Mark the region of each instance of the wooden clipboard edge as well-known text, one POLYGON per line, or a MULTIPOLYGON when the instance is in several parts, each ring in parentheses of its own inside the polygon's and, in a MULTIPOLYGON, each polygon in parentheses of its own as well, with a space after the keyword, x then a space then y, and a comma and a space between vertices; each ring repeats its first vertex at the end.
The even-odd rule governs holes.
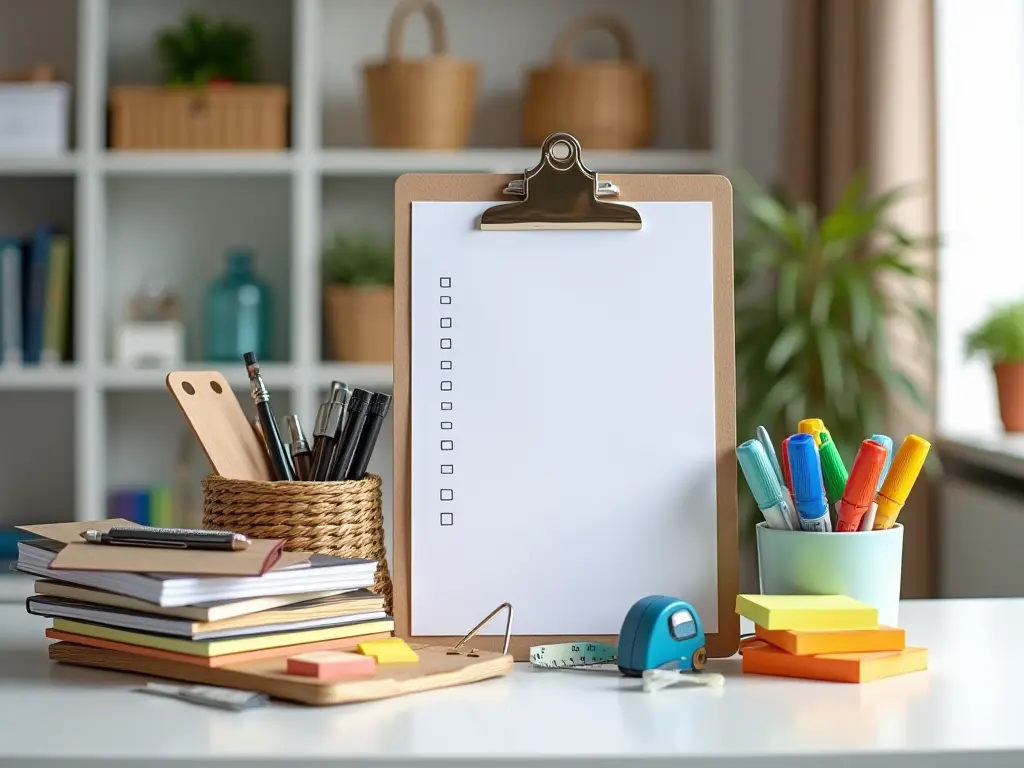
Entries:
MULTIPOLYGON (((739 546, 736 454, 736 428, 733 232, 733 196, 731 182, 722 175, 600 174, 620 187, 623 202, 671 201, 675 202, 700 201, 713 203, 713 249, 717 489, 718 632, 706 635, 708 656, 719 658, 732 656, 739 648, 739 618, 735 612, 735 598, 738 592, 739 546)), ((412 636, 410 632, 411 612, 411 413, 411 234, 413 201, 501 201, 503 188, 520 174, 438 174, 416 173, 399 176, 395 184, 394 362, 394 434, 393 607, 396 635, 411 641, 450 646, 462 638, 412 636)), ((526 636, 513 634, 509 650, 516 661, 528 661, 529 646, 586 639, 616 645, 618 636, 526 636)), ((480 637, 482 646, 498 645, 501 638, 480 637)))

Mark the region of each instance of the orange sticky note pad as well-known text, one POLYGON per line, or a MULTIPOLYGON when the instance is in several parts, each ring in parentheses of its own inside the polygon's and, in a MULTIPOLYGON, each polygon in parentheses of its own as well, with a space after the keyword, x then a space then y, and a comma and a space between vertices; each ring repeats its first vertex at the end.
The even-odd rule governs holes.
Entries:
POLYGON ((903 650, 906 646, 904 629, 880 626, 876 629, 854 630, 769 630, 755 624, 756 637, 791 654, 802 656, 827 654, 889 651, 903 650))
POLYGON ((315 677, 321 679, 340 679, 372 676, 376 669, 377 660, 373 657, 350 652, 321 651, 296 655, 287 659, 286 670, 288 674, 315 677))
POLYGON ((902 650, 861 653, 827 654, 810 656, 797 656, 757 640, 744 645, 742 655, 743 673, 783 676, 834 682, 861 683, 927 669, 927 649, 919 647, 909 647, 902 650))
POLYGON ((367 656, 374 657, 379 664, 391 663, 418 662, 418 656, 408 645, 405 641, 399 638, 388 638, 360 643, 357 648, 358 652, 367 656))

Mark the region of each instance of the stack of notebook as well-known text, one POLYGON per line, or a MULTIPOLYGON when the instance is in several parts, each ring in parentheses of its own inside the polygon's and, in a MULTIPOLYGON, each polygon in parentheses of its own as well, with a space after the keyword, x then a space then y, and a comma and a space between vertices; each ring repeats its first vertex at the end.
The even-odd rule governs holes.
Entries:
POLYGON ((845 596, 807 596, 739 595, 736 604, 736 612, 755 624, 755 637, 745 642, 741 648, 743 671, 749 673, 803 678, 827 681, 860 683, 927 669, 927 649, 919 647, 906 647, 904 630, 877 625, 877 609, 845 596))
POLYGON ((23 527, 40 538, 19 542, 16 569, 41 577, 27 602, 28 612, 54 619, 45 636, 65 642, 210 667, 222 667, 241 662, 291 656, 309 651, 350 649, 365 641, 390 637, 394 620, 385 613, 383 598, 369 591, 375 576, 376 562, 282 551, 282 541, 255 540, 246 552, 189 551, 87 544, 78 535, 86 529, 132 524, 121 519, 97 523, 73 523, 23 527))

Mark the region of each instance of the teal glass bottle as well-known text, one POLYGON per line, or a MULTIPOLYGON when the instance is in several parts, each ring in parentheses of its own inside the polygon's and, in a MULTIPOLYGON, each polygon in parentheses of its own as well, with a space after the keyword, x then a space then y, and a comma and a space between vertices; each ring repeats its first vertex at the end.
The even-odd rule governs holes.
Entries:
POLYGON ((254 274, 252 252, 245 250, 234 250, 228 253, 225 273, 209 286, 204 300, 202 337, 204 360, 216 362, 238 362, 246 352, 254 352, 259 360, 273 360, 272 337, 273 323, 271 289, 254 274))

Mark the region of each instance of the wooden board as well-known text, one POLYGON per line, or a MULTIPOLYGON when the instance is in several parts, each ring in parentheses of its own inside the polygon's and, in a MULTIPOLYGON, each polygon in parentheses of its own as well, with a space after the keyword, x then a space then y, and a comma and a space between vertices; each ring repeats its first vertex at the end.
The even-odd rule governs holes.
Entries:
MULTIPOLYGON (((708 656, 727 657, 735 653, 739 645, 739 618, 733 611, 738 589, 737 465, 734 452, 736 444, 732 231, 732 189, 726 177, 711 175, 643 175, 601 174, 601 179, 613 182, 622 190, 621 202, 674 201, 711 201, 713 208, 713 272, 715 431, 717 518, 717 557, 718 631, 707 635, 708 656)), ((395 419, 394 468, 394 615, 398 637, 451 647, 458 637, 416 637, 411 634, 412 597, 411 526, 411 273, 412 205, 413 201, 509 201, 501 194, 508 182, 523 175, 493 174, 405 174, 397 180, 395 197, 395 280, 394 409, 395 419)), ((527 661, 531 645, 581 640, 579 636, 537 635, 514 635, 509 649, 516 661, 527 661)), ((587 640, 615 644, 616 636, 586 636, 587 640)), ((473 573, 465 573, 465 584, 473 584, 473 573)), ((498 637, 483 641, 498 646, 498 637)))
POLYGON ((340 704, 380 699, 470 683, 507 674, 512 669, 513 659, 510 655, 480 651, 475 658, 462 653, 451 655, 448 648, 410 644, 419 655, 418 663, 379 665, 372 679, 330 681, 287 674, 285 658, 252 662, 212 669, 103 649, 86 647, 66 642, 60 642, 49 645, 49 656, 52 660, 76 665, 103 668, 189 682, 261 692, 276 698, 312 705, 340 704))

